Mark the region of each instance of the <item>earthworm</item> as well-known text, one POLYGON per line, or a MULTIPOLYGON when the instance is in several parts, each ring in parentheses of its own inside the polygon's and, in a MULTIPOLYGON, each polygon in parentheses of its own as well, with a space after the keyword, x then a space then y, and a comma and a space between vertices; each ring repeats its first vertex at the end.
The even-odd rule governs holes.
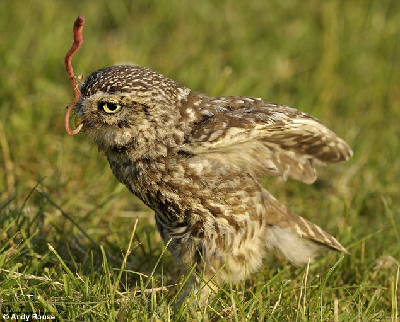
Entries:
POLYGON ((79 133, 82 128, 83 124, 79 124, 75 129, 71 129, 70 124, 70 116, 73 109, 80 99, 81 95, 77 80, 76 81, 71 62, 73 56, 76 52, 80 48, 83 41, 83 26, 85 22, 84 16, 79 15, 74 23, 73 29, 74 41, 70 49, 67 53, 65 57, 65 61, 66 69, 69 78, 74 91, 74 100, 68 106, 66 110, 64 121, 66 131, 70 135, 75 135, 79 133))

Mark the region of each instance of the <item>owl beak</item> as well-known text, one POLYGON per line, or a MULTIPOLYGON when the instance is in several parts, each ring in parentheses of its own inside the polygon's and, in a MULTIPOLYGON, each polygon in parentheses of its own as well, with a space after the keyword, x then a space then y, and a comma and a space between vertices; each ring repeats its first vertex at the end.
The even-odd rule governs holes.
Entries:
POLYGON ((76 114, 74 118, 74 121, 75 127, 76 129, 79 125, 83 124, 83 118, 78 114, 76 114))

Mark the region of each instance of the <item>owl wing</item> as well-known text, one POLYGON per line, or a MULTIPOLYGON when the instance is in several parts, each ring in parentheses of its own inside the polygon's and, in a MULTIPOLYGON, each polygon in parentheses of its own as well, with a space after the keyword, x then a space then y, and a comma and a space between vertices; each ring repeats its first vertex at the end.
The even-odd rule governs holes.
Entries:
POLYGON ((231 166, 237 166, 252 172, 255 177, 259 179, 267 175, 281 176, 285 179, 289 176, 307 183, 312 183, 316 178, 314 163, 322 164, 347 160, 352 155, 352 151, 346 143, 316 119, 295 109, 285 106, 273 104, 262 100, 245 97, 223 97, 211 99, 200 108, 201 120, 194 124, 192 131, 187 137, 181 148, 183 152, 196 155, 206 155, 210 159, 216 159, 231 166))

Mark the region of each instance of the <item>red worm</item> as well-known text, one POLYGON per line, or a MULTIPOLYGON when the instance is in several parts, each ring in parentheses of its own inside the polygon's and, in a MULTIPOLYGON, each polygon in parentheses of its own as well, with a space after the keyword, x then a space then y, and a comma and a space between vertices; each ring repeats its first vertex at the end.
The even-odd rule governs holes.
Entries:
POLYGON ((75 53, 80 47, 83 41, 83 27, 85 20, 83 16, 78 16, 75 22, 73 27, 74 41, 70 49, 67 53, 65 59, 66 70, 72 86, 74 91, 74 99, 71 103, 67 108, 64 120, 65 128, 69 135, 75 135, 81 131, 83 124, 79 124, 77 128, 71 130, 70 123, 70 116, 73 109, 81 97, 81 93, 74 75, 73 68, 71 62, 72 58, 75 53))

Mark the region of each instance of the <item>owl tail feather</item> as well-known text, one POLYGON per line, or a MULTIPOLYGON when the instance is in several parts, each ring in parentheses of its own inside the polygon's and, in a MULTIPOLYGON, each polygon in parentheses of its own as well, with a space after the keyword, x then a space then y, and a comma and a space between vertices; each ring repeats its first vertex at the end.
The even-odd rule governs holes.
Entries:
POLYGON ((350 253, 332 236, 316 225, 294 213, 278 202, 275 198, 270 195, 270 209, 280 210, 276 216, 274 216, 276 220, 272 220, 269 224, 268 235, 266 240, 268 248, 277 250, 289 260, 295 264, 299 265, 314 261, 321 251, 325 247, 348 254, 350 253))
POLYGON ((300 236, 299 234, 288 229, 275 226, 272 226, 269 231, 268 248, 272 248, 279 251, 281 254, 294 264, 299 265, 305 264, 308 262, 314 262, 315 258, 319 255, 324 246, 339 251, 349 254, 349 253, 344 247, 339 244, 341 248, 336 247, 305 237, 300 236))

